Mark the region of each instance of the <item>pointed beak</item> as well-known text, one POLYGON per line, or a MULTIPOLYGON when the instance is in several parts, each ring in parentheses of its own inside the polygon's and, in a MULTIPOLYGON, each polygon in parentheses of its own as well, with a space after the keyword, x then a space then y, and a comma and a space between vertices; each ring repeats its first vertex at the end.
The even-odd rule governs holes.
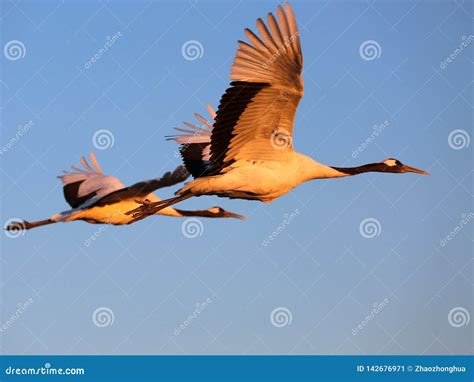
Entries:
POLYGON ((234 213, 227 211, 225 211, 224 215, 225 217, 234 218, 242 220, 246 220, 246 218, 245 216, 234 213))
POLYGON ((431 174, 423 170, 412 167, 411 166, 403 165, 403 168, 404 172, 409 172, 426 175, 431 175, 431 174))

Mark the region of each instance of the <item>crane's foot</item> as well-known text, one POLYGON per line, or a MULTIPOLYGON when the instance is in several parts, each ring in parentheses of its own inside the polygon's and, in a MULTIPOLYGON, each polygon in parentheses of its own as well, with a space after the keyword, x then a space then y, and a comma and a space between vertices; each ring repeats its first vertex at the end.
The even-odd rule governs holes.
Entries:
POLYGON ((158 203, 152 203, 151 201, 147 200, 135 200, 136 203, 141 205, 138 207, 132 210, 125 213, 127 215, 131 215, 135 217, 143 215, 151 215, 155 214, 153 209, 156 205, 158 203))
POLYGON ((33 227, 33 225, 29 222, 25 220, 17 220, 19 221, 14 221, 9 224, 8 226, 4 227, 5 230, 10 231, 18 232, 20 231, 27 230, 33 227))

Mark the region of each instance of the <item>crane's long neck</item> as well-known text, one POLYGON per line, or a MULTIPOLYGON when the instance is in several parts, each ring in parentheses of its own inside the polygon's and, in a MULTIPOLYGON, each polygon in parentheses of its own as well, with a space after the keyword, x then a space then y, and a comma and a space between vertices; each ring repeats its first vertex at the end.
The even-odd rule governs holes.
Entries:
POLYGON ((334 167, 325 165, 317 162, 313 160, 309 161, 311 162, 306 162, 307 168, 303 171, 305 172, 304 176, 305 180, 319 179, 330 178, 337 178, 356 175, 368 172, 384 172, 386 168, 383 163, 372 163, 354 167, 334 167))
POLYGON ((155 212, 155 215, 162 215, 167 216, 176 217, 193 216, 189 214, 187 214, 192 212, 193 211, 179 210, 174 208, 170 206, 169 206, 155 212))
POLYGON ((386 166, 382 163, 370 163, 364 165, 353 167, 331 167, 336 171, 346 175, 347 176, 356 175, 369 172, 383 172, 386 170, 387 166, 386 166))
POLYGON ((206 217, 217 217, 213 213, 207 210, 192 210, 194 211, 187 210, 175 209, 175 210, 178 215, 178 216, 187 217, 191 216, 206 217))
POLYGON ((177 209, 173 207, 169 206, 165 208, 156 212, 155 214, 158 215, 162 215, 174 217, 190 217, 194 216, 199 217, 214 217, 214 214, 207 210, 192 210, 194 211, 187 210, 177 209))

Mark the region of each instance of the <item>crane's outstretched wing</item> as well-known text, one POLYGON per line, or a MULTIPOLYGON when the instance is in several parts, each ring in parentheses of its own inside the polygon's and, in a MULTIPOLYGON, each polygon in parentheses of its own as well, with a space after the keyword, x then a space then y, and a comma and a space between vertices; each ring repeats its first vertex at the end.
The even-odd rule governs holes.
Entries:
POLYGON ((277 10, 277 19, 269 12, 266 25, 261 19, 256 20, 260 38, 249 29, 244 29, 249 42, 238 41, 239 46, 231 70, 231 79, 234 80, 221 98, 211 136, 210 175, 215 175, 224 172, 226 167, 238 160, 258 161, 263 160, 276 160, 287 150, 292 150, 292 132, 295 113, 303 92, 303 84, 301 73, 303 64, 299 34, 294 14, 289 4, 285 4, 285 10, 280 5, 277 10))
POLYGON ((85 204, 89 205, 98 199, 110 193, 125 187, 116 177, 104 175, 92 151, 89 156, 91 164, 88 163, 85 157, 81 158, 80 162, 83 168, 79 168, 76 166, 71 166, 72 171, 64 171, 64 175, 59 176, 63 184, 63 190, 64 196, 69 205, 73 208, 81 207, 85 204))
POLYGON ((180 144, 179 150, 185 167, 194 178, 204 176, 208 173, 210 166, 210 148, 212 128, 216 114, 212 107, 208 104, 208 111, 212 121, 208 121, 198 113, 194 114, 197 119, 200 123, 200 125, 196 125, 188 122, 183 122, 186 128, 174 128, 181 133, 179 134, 167 137, 167 138, 175 141, 180 144))
POLYGON ((127 187, 117 190, 106 195, 94 202, 91 206, 96 207, 117 203, 123 200, 132 199, 142 200, 150 193, 158 189, 175 185, 182 182, 188 178, 189 174, 185 167, 180 165, 172 172, 166 172, 162 177, 139 182, 127 187))

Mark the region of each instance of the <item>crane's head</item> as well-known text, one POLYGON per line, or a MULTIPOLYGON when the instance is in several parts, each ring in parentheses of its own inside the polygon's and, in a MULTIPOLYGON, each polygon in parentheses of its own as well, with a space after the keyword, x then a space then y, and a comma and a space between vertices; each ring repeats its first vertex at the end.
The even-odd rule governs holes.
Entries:
POLYGON ((430 175, 429 173, 423 170, 403 164, 398 160, 394 158, 389 158, 380 163, 382 172, 397 173, 405 173, 409 172, 421 174, 426 175, 430 175))
POLYGON ((222 208, 218 206, 210 207, 207 211, 209 215, 206 217, 221 218, 234 218, 242 220, 245 220, 246 218, 245 216, 241 215, 228 211, 227 211, 222 208))

